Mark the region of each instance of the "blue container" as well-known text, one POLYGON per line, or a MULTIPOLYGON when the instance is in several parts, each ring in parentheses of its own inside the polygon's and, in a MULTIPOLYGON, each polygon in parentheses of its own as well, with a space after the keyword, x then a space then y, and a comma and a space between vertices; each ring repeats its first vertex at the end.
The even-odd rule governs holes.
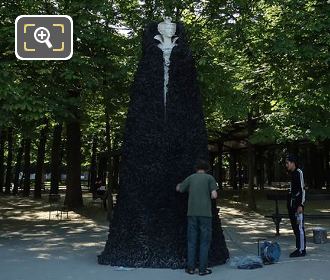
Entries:
POLYGON ((261 249, 261 257, 265 265, 266 264, 272 264, 279 261, 279 260, 281 253, 280 245, 276 242, 272 242, 266 241, 261 245, 260 251, 261 249))

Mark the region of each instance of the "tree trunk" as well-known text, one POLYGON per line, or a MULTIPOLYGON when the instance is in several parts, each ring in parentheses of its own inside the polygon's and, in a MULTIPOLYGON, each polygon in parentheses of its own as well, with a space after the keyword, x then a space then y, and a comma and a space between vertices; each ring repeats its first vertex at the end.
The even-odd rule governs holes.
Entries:
POLYGON ((112 187, 114 179, 113 176, 113 167, 111 153, 112 149, 111 148, 111 133, 110 118, 108 109, 108 105, 105 106, 106 127, 106 139, 107 153, 107 157, 108 163, 107 161, 108 177, 108 182, 107 189, 108 193, 107 202, 107 217, 108 221, 111 221, 113 213, 112 214, 113 208, 113 202, 112 187))
POLYGON ((67 156, 67 185, 66 190, 65 203, 69 209, 74 209, 81 208, 83 205, 81 182, 80 175, 81 177, 81 141, 80 120, 71 120, 66 123, 67 145, 67 150, 66 148, 67 156))
POLYGON ((0 193, 3 193, 4 191, 4 177, 5 173, 4 162, 4 158, 5 140, 5 133, 4 129, 1 129, 0 132, 0 193))
POLYGON ((7 164, 6 171, 5 192, 6 194, 10 194, 11 190, 12 176, 12 169, 13 151, 13 129, 9 127, 7 136, 8 146, 7 164))
POLYGON ((41 193, 43 182, 43 173, 45 156, 45 152, 47 139, 48 127, 48 121, 46 121, 45 126, 41 129, 40 134, 38 149, 37 153, 36 174, 35 181, 35 185, 34 198, 41 198, 41 193))
POLYGON ((24 140, 24 168, 23 175, 24 179, 23 190, 23 196, 27 197, 30 193, 30 159, 31 143, 31 139, 28 139, 28 138, 24 140))
POLYGON ((237 153, 235 150, 231 150, 230 153, 230 157, 229 161, 230 167, 229 166, 230 172, 230 186, 231 186, 233 190, 237 190, 237 153))
POLYGON ((322 168, 320 156, 321 156, 320 152, 316 144, 311 144, 311 148, 312 158, 311 156, 312 162, 312 169, 313 183, 314 189, 322 189, 323 184, 322 175, 322 168))
POLYGON ((98 164, 97 173, 97 177, 102 181, 102 185, 106 185, 107 179, 107 161, 108 163, 107 157, 107 153, 101 153, 98 158, 98 161, 97 166, 98 164))
POLYGON ((326 140, 325 143, 325 164, 326 184, 326 188, 329 189, 330 187, 330 155, 329 157, 330 150, 330 140, 326 140))
POLYGON ((63 124, 61 123, 55 126, 53 133, 53 139, 51 153, 51 181, 50 194, 58 194, 59 190, 60 173, 60 169, 62 157, 62 134, 63 124))
POLYGON ((242 157, 239 157, 238 160, 238 184, 239 190, 242 190, 243 188, 244 183, 243 180, 243 173, 244 175, 242 168, 243 168, 242 163, 242 157))
POLYGON ((209 173, 213 176, 215 176, 214 164, 216 156, 217 155, 213 152, 209 151, 209 162, 210 168, 209 173))
POLYGON ((325 157, 326 159, 325 152, 326 150, 324 145, 323 144, 322 142, 321 144, 320 142, 318 151, 319 155, 318 161, 319 163, 319 177, 320 189, 323 189, 326 185, 326 176, 325 157))
POLYGON ((254 171, 255 167, 254 152, 254 148, 250 140, 250 136, 252 135, 253 131, 253 125, 252 121, 251 114, 249 114, 248 119, 248 124, 247 122, 248 128, 248 172, 249 176, 248 181, 249 185, 248 190, 248 205, 250 210, 256 210, 256 203, 254 193, 254 171))
POLYGON ((24 143, 23 139, 17 152, 17 154, 15 170, 14 182, 13 195, 17 195, 18 193, 20 178, 21 165, 23 153, 24 143))
POLYGON ((258 161, 257 168, 257 185, 261 191, 262 189, 263 191, 264 187, 265 180, 264 177, 265 174, 264 169, 264 151, 262 147, 258 147, 257 152, 257 163, 258 161))
POLYGON ((94 194, 96 192, 95 188, 95 184, 97 173, 97 161, 96 157, 97 149, 98 139, 96 135, 93 136, 92 149, 91 161, 90 170, 90 178, 89 182, 90 186, 89 185, 90 192, 94 194))
MULTIPOLYGON (((111 111, 110 106, 110 93, 105 91, 107 90, 106 89, 108 84, 107 76, 104 76, 103 83, 104 94, 103 99, 104 105, 104 109, 106 128, 106 136, 107 158, 107 162, 106 162, 108 178, 107 191, 108 194, 107 199, 107 220, 110 221, 112 220, 113 212, 113 198, 112 191, 114 178, 114 174, 112 158, 111 135, 110 112, 111 111)), ((148 5, 148 3, 145 4, 148 5)))
POLYGON ((113 174, 113 184, 112 191, 113 193, 118 192, 119 188, 119 173, 120 157, 121 156, 117 155, 113 157, 113 174))
POLYGON ((273 149, 269 149, 267 153, 266 165, 267 171, 267 181, 269 186, 271 186, 273 181, 274 181, 274 151, 273 149))
POLYGON ((309 144, 305 146, 305 158, 304 163, 305 161, 304 179, 306 186, 311 189, 313 188, 313 183, 312 168, 311 155, 311 151, 310 144, 309 144))
POLYGON ((222 141, 218 141, 218 176, 217 180, 219 185, 219 188, 222 189, 223 187, 223 175, 222 171, 223 165, 223 158, 222 160, 223 154, 223 145, 222 141))

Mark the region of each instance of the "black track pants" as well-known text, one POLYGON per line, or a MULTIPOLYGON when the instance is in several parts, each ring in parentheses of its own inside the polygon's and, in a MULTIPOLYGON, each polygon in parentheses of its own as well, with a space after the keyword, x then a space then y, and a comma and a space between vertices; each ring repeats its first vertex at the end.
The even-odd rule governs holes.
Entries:
POLYGON ((301 222, 299 223, 297 222, 297 218, 296 214, 297 210, 297 207, 292 207, 288 206, 288 211, 291 224, 293 231, 295 235, 296 241, 296 248, 301 251, 306 249, 306 238, 304 226, 304 215, 303 213, 299 214, 300 216, 301 222))

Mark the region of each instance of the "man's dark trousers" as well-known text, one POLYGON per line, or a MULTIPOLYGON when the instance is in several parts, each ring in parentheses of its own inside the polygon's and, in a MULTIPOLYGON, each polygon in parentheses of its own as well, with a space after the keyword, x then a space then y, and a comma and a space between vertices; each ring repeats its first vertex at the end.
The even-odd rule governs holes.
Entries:
POLYGON ((199 253, 199 271, 205 271, 207 267, 208 261, 208 256, 212 235, 212 217, 188 216, 188 227, 187 231, 188 251, 188 255, 187 268, 191 269, 195 269, 196 254, 198 235, 200 240, 199 253))
POLYGON ((296 238, 296 248, 301 251, 306 250, 306 239, 304 225, 304 214, 302 213, 301 215, 302 219, 299 224, 298 222, 297 224, 297 217, 296 215, 297 211, 297 207, 291 207, 289 204, 288 206, 288 212, 292 228, 296 238))

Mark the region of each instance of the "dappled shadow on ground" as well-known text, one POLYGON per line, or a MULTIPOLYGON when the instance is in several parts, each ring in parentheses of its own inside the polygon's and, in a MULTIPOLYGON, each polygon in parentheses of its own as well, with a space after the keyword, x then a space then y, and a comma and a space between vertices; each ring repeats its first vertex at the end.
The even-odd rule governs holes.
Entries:
MULTIPOLYGON (((72 257, 81 258, 83 262, 88 260, 84 259, 87 253, 89 263, 96 263, 96 256, 103 249, 108 230, 108 223, 106 219, 106 213, 101 205, 90 204, 91 197, 84 198, 86 207, 78 213, 70 211, 68 220, 63 214, 63 221, 56 216, 56 212, 52 212, 50 221, 49 217, 49 205, 46 199, 40 200, 35 200, 27 198, 0 196, 0 217, 1 221, 0 234, 0 248, 6 248, 7 252, 6 262, 20 262, 24 260, 24 254, 30 258, 45 260, 65 260, 72 257)), ((257 254, 257 243, 260 238, 279 242, 283 251, 281 261, 286 262, 293 261, 288 258, 288 253, 294 249, 294 239, 289 222, 285 218, 281 224, 281 236, 276 237, 274 223, 269 219, 264 218, 262 214, 254 212, 248 212, 237 205, 225 203, 220 207, 220 214, 222 221, 222 226, 231 256, 251 254, 257 254)), ((312 239, 312 229, 318 225, 330 229, 330 220, 307 220, 305 225, 307 234, 308 260, 330 260, 330 244, 313 244, 312 239)))
MULTIPOLYGON (((61 200, 58 206, 51 206, 48 201, 48 195, 44 195, 42 199, 34 199, 17 196, 0 196, 0 217, 6 218, 21 219, 25 220, 28 219, 50 219, 54 220, 61 218, 54 209, 63 207, 64 194, 61 194, 61 200), (52 210, 50 214, 48 211, 52 210)), ((93 220, 95 223, 103 225, 108 225, 107 217, 107 213, 103 206, 102 201, 98 200, 93 200, 90 193, 84 193, 83 197, 84 207, 81 208, 74 211, 69 211, 69 220, 93 220)), ((66 220, 66 212, 63 212, 62 218, 66 220)))
MULTIPOLYGON (((101 223, 85 217, 71 211, 69 213, 69 219, 66 219, 66 214, 62 214, 64 219, 60 220, 55 211, 51 213, 51 219, 49 219, 49 204, 42 200, 33 200, 28 198, 16 197, 0 197, 0 217, 1 221, 0 236, 0 248, 3 246, 11 247, 7 250, 14 255, 16 250, 18 254, 30 253, 30 257, 41 259, 64 259, 68 257, 60 252, 70 252, 74 254, 84 254, 85 249, 94 247, 96 262, 96 255, 104 244, 108 227, 106 222, 101 223)), ((15 262, 15 259, 10 260, 15 262)))
MULTIPOLYGON (((241 207, 233 208, 231 204, 225 203, 225 206, 220 207, 220 214, 223 224, 223 228, 226 238, 227 244, 232 256, 252 254, 255 255, 258 253, 258 240, 264 240, 275 241, 280 244, 282 251, 282 255, 281 260, 287 262, 294 261, 288 258, 289 253, 295 249, 295 241, 289 220, 284 218, 281 224, 281 236, 275 236, 275 225, 271 219, 264 218, 264 215, 254 212, 248 212, 242 209, 241 207)), ((307 239, 307 247, 308 255, 306 259, 311 260, 317 260, 324 261, 325 257, 330 263, 330 243, 324 244, 313 244, 313 228, 320 226, 330 229, 330 220, 318 220, 305 220, 305 227, 307 239)))

